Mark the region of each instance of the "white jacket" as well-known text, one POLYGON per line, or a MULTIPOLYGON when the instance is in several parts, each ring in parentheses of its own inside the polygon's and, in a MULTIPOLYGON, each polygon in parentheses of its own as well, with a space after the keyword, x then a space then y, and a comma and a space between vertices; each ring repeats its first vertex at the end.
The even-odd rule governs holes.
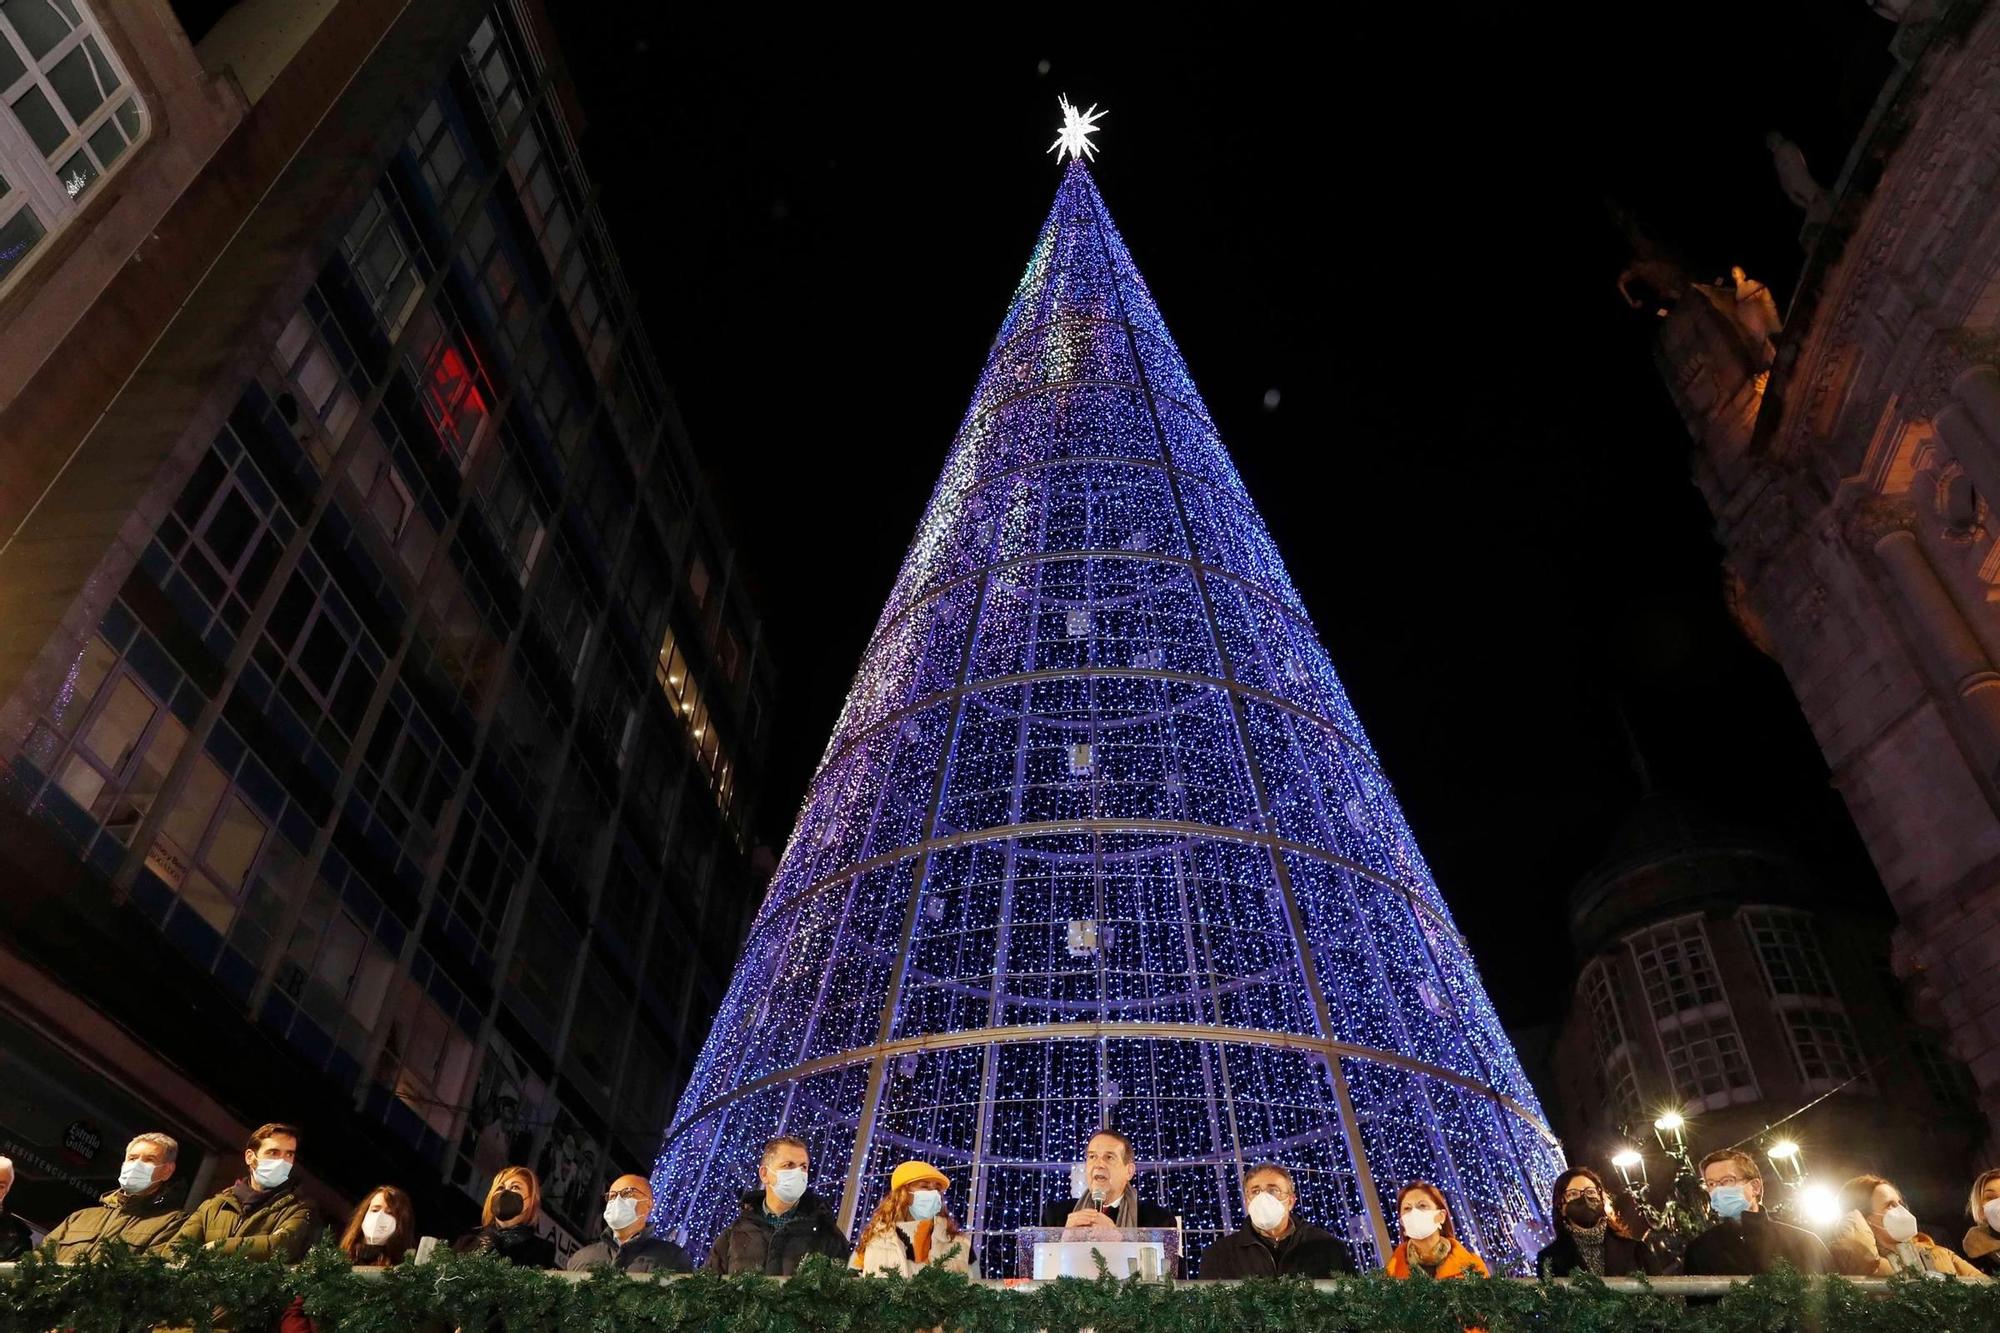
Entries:
POLYGON ((978 1276, 972 1264, 971 1234, 962 1232, 952 1237, 945 1237, 940 1230, 932 1238, 929 1265, 919 1264, 912 1257, 917 1229, 928 1224, 906 1219, 896 1224, 898 1234, 880 1233, 869 1240, 860 1255, 860 1270, 867 1275, 877 1275, 888 1269, 909 1278, 925 1266, 938 1267, 970 1277, 978 1276), (946 1256, 955 1247, 958 1253, 946 1256))

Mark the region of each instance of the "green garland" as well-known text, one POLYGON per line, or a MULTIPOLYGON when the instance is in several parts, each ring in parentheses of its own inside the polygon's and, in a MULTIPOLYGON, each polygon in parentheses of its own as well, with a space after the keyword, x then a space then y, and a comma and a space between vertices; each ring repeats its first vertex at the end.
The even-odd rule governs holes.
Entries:
POLYGON ((457 1328, 576 1333, 911 1333, 940 1326, 975 1333, 1077 1333, 1235 1333, 1260 1329, 1411 1333, 1482 1328, 1491 1333, 1756 1333, 1969 1333, 2000 1328, 2000 1286, 1917 1280, 1893 1281, 1889 1296, 1868 1295, 1840 1279, 1809 1280, 1790 1274, 1756 1278, 1714 1302, 1686 1304, 1674 1297, 1612 1293, 1593 1279, 1570 1285, 1472 1279, 1442 1282, 1364 1277, 1324 1291, 1296 1281, 1260 1280, 1231 1285, 1064 1281, 1021 1292, 981 1286, 932 1268, 912 1279, 862 1278, 815 1256, 788 1282, 702 1273, 667 1283, 634 1281, 608 1269, 575 1283, 484 1255, 443 1255, 428 1264, 405 1263, 373 1281, 355 1277, 339 1250, 325 1243, 292 1268, 196 1251, 178 1265, 116 1249, 86 1264, 64 1266, 30 1258, 0 1288, 0 1333, 121 1333, 158 1326, 262 1330, 297 1296, 323 1333, 408 1333, 457 1328))

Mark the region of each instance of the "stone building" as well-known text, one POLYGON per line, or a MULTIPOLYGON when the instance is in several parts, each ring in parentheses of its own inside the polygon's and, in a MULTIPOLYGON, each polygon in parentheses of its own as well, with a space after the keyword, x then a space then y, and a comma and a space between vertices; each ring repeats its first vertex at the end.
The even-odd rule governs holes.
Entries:
POLYGON ((1641 306, 1660 311, 1657 361, 1696 444, 1696 479, 1715 516, 1732 607, 1745 632, 1784 668, 1897 913, 1893 956, 1923 1019, 1941 1026, 1976 1080, 1988 1124, 2000 1124, 2000 549, 2000 183, 2000 10, 1966 3, 1907 6, 1893 43, 1897 64, 1832 187, 1821 189, 1775 144, 1785 192, 1804 209, 1805 264, 1782 320, 1763 286, 1741 276, 1703 284, 1644 251, 1625 285, 1641 306))
POLYGON ((551 1226, 592 1234, 607 1173, 650 1162, 768 870, 751 839, 774 683, 759 624, 583 173, 575 142, 582 126, 540 10, 527 0, 249 0, 218 6, 12 0, 0 9, 0 1145, 22 1170, 8 1209, 45 1225, 106 1187, 131 1132, 163 1127, 187 1144, 179 1184, 199 1194, 261 1120, 299 1120, 309 1185, 337 1204, 388 1178, 415 1190, 426 1231, 464 1223, 495 1167, 522 1160, 542 1170, 551 1226))
POLYGON ((1983 1127, 1971 1084, 1940 1038, 1910 1025, 1889 967, 1888 925, 1879 909, 1847 902, 1771 841, 1733 827, 1691 804, 1652 793, 1621 824, 1603 858, 1571 891, 1568 925, 1581 968, 1571 1006, 1553 1044, 1551 1116, 1573 1159, 1601 1170, 1627 1144, 1647 1155, 1655 1187, 1671 1176, 1651 1127, 1669 1109, 1685 1116, 1693 1155, 1748 1139, 1756 1151, 1783 1137, 1801 1143, 1809 1179, 1836 1182, 1866 1169, 1897 1179, 1923 1217, 1948 1216, 1962 1206, 1965 1177, 1983 1127))

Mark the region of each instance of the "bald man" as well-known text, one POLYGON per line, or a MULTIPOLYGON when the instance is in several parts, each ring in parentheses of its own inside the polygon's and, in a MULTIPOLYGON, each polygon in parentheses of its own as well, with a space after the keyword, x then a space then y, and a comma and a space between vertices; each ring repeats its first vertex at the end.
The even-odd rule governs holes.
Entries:
POLYGON ((692 1271, 692 1265, 684 1249, 670 1240, 653 1235, 649 1227, 654 1198, 647 1178, 627 1173, 614 1181, 604 1196, 604 1238, 573 1253, 565 1267, 577 1272, 605 1264, 629 1273, 692 1271))

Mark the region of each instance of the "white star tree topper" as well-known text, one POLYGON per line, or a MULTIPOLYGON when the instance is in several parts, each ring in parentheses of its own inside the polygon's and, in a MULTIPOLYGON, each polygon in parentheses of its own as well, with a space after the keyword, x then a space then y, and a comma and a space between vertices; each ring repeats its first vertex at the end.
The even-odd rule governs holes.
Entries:
POLYGON ((1096 148, 1088 136, 1098 131, 1096 121, 1107 115, 1109 111, 1100 111, 1094 103, 1087 112, 1080 112, 1065 96, 1059 96, 1059 102, 1064 118, 1060 133, 1048 151, 1056 152, 1060 164, 1065 153, 1072 157, 1094 160, 1096 148))

